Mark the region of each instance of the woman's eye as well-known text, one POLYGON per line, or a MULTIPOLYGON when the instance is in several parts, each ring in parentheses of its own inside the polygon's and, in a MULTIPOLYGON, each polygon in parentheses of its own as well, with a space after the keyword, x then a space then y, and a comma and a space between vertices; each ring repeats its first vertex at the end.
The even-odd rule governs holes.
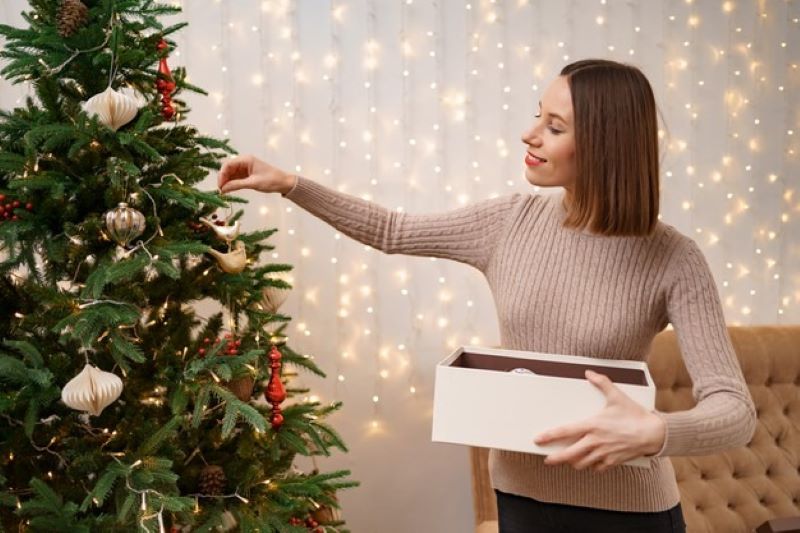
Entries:
POLYGON ((558 134, 562 133, 561 131, 556 129, 552 127, 549 127, 549 130, 554 134, 558 134))

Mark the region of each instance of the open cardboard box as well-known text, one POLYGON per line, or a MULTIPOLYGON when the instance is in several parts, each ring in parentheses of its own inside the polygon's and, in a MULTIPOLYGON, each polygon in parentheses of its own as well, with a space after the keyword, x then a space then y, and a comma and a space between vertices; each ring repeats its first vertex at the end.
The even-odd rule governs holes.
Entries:
MULTIPOLYGON (((566 441, 540 446, 533 443, 535 436, 549 429, 588 418, 600 411, 606 404, 605 395, 585 378, 585 371, 589 369, 607 376, 629 397, 649 410, 654 408, 655 388, 646 363, 638 361, 600 359, 586 357, 489 348, 476 346, 466 346, 460 348, 437 365, 435 379, 432 440, 436 441, 546 455, 572 444, 566 441), (533 373, 523 373, 511 370, 523 368, 533 373)), ((652 459, 641 456, 624 464, 649 468, 652 459)))

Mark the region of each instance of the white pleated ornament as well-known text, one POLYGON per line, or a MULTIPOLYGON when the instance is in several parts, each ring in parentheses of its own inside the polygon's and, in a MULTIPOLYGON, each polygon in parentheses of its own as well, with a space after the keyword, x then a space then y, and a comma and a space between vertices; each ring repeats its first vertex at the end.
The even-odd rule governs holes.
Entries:
MULTIPOLYGON (((262 291, 262 304, 269 313, 276 313, 279 308, 284 302, 289 295, 290 289, 271 286, 267 286, 262 291)), ((268 274, 268 278, 277 279, 285 282, 291 284, 293 280, 292 276, 287 272, 273 272, 268 274)))
POLYGON ((99 416, 103 409, 115 401, 121 394, 123 387, 122 380, 115 374, 103 371, 87 363, 81 372, 66 384, 62 390, 62 401, 68 406, 77 410, 85 411, 94 416, 99 416))
POLYGON ((96 115, 100 121, 102 123, 115 131, 132 120, 138 112, 138 103, 136 99, 108 87, 105 91, 92 97, 83 104, 84 110, 90 115, 96 115))

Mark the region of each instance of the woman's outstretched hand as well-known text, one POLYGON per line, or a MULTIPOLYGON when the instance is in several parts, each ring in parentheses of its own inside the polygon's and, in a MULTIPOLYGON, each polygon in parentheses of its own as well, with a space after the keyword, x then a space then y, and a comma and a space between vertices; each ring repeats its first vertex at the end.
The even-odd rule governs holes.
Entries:
POLYGON ((251 189, 267 193, 288 193, 294 186, 296 177, 285 172, 258 159, 252 155, 239 155, 224 162, 218 176, 218 187, 222 193, 226 194, 241 189, 251 189))
POLYGON ((539 445, 566 439, 575 442, 564 449, 546 456, 545 463, 551 465, 567 463, 578 469, 593 467, 595 471, 600 472, 634 458, 657 453, 663 445, 666 434, 666 425, 663 419, 655 413, 649 411, 626 395, 606 376, 592 371, 586 371, 586 378, 606 396, 606 406, 598 414, 586 420, 546 431, 535 438, 534 442, 539 445))

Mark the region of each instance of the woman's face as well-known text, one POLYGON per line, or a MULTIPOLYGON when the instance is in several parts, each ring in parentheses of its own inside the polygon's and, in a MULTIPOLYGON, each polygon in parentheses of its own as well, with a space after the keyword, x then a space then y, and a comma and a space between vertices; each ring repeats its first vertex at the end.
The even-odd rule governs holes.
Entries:
POLYGON ((570 88, 566 77, 559 76, 548 86, 540 102, 539 112, 532 127, 524 133, 521 139, 527 146, 525 177, 530 183, 538 186, 547 187, 562 186, 570 193, 573 189, 576 177, 574 122, 570 88))

